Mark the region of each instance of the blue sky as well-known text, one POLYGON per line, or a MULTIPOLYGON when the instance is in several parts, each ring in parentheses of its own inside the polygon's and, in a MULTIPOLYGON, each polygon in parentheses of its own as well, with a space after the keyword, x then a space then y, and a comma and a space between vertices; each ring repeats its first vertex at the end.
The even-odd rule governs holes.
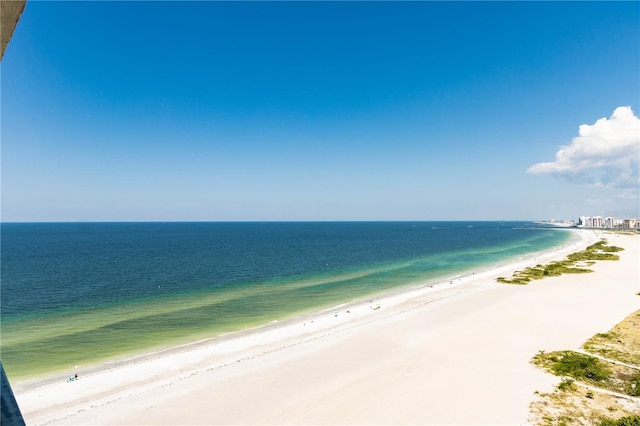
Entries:
POLYGON ((361 220, 465 220, 573 218, 580 215, 638 216, 638 159, 637 116, 640 109, 640 3, 636 2, 311 2, 69 2, 29 1, 1 63, 2 187, 2 221, 130 221, 361 220), (633 112, 614 116, 615 108, 627 106, 633 112), (585 152, 590 154, 587 173, 583 169, 585 152), (579 134, 580 125, 595 139, 579 134))

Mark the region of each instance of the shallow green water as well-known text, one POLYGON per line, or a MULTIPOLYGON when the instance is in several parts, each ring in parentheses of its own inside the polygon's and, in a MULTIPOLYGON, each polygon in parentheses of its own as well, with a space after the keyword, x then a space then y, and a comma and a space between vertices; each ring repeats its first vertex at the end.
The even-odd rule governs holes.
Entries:
POLYGON ((226 224, 62 224, 2 225, 2 361, 8 374, 14 378, 25 378, 60 370, 68 370, 106 359, 188 342, 261 325, 296 314, 329 307, 373 294, 422 283, 503 262, 508 259, 562 244, 570 237, 570 232, 522 228, 522 223, 477 222, 473 223, 442 222, 434 223, 412 223, 226 224))

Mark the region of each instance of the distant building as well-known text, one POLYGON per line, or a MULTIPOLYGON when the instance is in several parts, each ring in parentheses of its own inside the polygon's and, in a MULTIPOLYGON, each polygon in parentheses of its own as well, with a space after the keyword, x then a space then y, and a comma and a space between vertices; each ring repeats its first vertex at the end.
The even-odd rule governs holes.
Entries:
POLYGON ((620 219, 609 217, 604 218, 600 216, 580 216, 577 222, 577 227, 587 228, 610 229, 640 229, 640 219, 620 219))
POLYGON ((636 229, 640 228, 640 220, 638 219, 624 219, 622 222, 622 226, 623 228, 636 229))

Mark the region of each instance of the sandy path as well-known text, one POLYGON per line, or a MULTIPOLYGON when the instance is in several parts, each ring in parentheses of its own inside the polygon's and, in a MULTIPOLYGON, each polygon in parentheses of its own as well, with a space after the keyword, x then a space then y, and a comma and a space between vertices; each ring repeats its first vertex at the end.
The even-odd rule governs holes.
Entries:
MULTIPOLYGON (((535 390, 549 390, 556 380, 528 363, 537 350, 575 349, 596 332, 606 331, 640 306, 640 264, 640 236, 609 236, 609 243, 625 247, 619 262, 598 262, 594 267, 596 273, 549 278, 523 286, 493 284, 493 278, 506 271, 492 270, 463 279, 467 281, 436 292, 426 288, 380 301, 382 308, 374 311, 369 303, 348 307, 353 312, 347 315, 341 307, 338 318, 327 312, 312 319, 218 344, 182 351, 91 375, 75 383, 59 383, 16 391, 16 396, 29 424, 95 424, 514 424, 523 424, 535 390)), ((576 247, 543 256, 538 256, 534 264, 575 251, 576 247)), ((584 237, 580 249, 596 238, 592 232, 582 232, 584 237)), ((522 268, 522 261, 508 266, 510 270, 522 268)))

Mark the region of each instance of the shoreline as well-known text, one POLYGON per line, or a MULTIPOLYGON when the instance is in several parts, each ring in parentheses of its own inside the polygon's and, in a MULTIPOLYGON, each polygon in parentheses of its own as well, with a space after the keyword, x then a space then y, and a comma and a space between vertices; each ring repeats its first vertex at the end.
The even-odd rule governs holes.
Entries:
MULTIPOLYGON (((238 335, 243 331, 265 327, 272 319, 281 324, 291 319, 302 318, 343 303, 400 293, 427 283, 433 284, 459 278, 467 272, 478 271, 508 263, 534 252, 543 251, 566 244, 571 234, 539 230, 532 238, 516 236, 518 227, 512 227, 508 239, 515 240, 514 244, 483 244, 480 240, 478 250, 450 246, 443 242, 447 249, 437 254, 409 255, 410 251, 400 252, 410 256, 404 261, 398 259, 380 263, 365 264, 352 268, 325 268, 323 260, 321 272, 279 279, 263 284, 260 279, 248 279, 241 285, 230 287, 221 292, 216 290, 171 293, 173 287, 163 285, 163 295, 158 285, 158 295, 133 300, 123 299, 123 303, 91 304, 79 309, 53 310, 51 314, 29 314, 26 309, 14 318, 9 312, 3 319, 3 363, 13 381, 27 382, 72 373, 76 370, 164 350, 230 334, 238 335), (24 322, 18 319, 24 314, 24 322)), ((143 288, 155 293, 155 280, 152 273, 143 288)), ((429 241, 433 232, 424 227, 429 241)), ((468 234, 466 226, 460 234, 468 234)), ((526 235, 530 228, 522 227, 526 235)))
MULTIPOLYGON (((404 291, 377 297, 373 301, 358 301, 317 312, 314 316, 295 318, 248 331, 190 344, 151 354, 133 357, 99 370, 79 372, 80 380, 74 383, 46 382, 14 384, 18 402, 29 424, 42 424, 56 420, 86 422, 93 411, 139 399, 157 398, 167 386, 174 386, 172 392, 189 393, 179 382, 196 380, 201 381, 214 372, 216 376, 233 376, 238 369, 252 369, 251 364, 276 362, 283 357, 291 356, 290 352, 300 352, 307 355, 316 354, 316 348, 379 328, 386 328, 424 311, 455 309, 458 302, 480 297, 486 297, 496 290, 511 293, 512 289, 505 291, 506 287, 521 287, 495 283, 495 278, 501 274, 528 266, 533 262, 540 263, 563 257, 598 240, 602 237, 591 231, 577 231, 580 239, 544 252, 529 254, 514 262, 499 264, 476 273, 462 274, 431 288, 429 283, 404 291), (372 309, 379 304, 381 309, 372 309), (83 409, 82 415, 76 414, 83 409)), ((94 422, 103 417, 93 417, 94 422)), ((610 239, 610 243, 615 245, 615 240, 610 239)), ((194 423, 189 418, 185 423, 194 423)))
POLYGON ((26 377, 22 377, 12 381, 13 388, 24 391, 57 383, 76 373, 86 377, 116 368, 120 368, 132 363, 136 364, 177 353, 219 345, 225 345, 230 341, 241 340, 271 332, 276 329, 277 338, 286 333, 277 333, 278 329, 286 328, 294 331, 289 335, 296 337, 300 324, 309 326, 309 332, 338 327, 348 321, 357 320, 372 313, 371 308, 377 305, 385 306, 385 311, 389 314, 389 307, 394 308, 398 305, 419 297, 432 297, 438 300, 441 293, 443 297, 450 297, 448 290, 464 286, 483 279, 494 279, 501 274, 514 269, 525 267, 526 262, 542 262, 560 255, 565 255, 578 250, 578 246, 591 244, 600 238, 592 237, 592 231, 581 232, 576 230, 550 229, 551 232, 572 232, 577 234, 561 245, 538 251, 525 254, 502 260, 497 263, 477 268, 473 272, 469 269, 438 277, 425 283, 415 283, 357 298, 331 307, 311 309, 305 312, 290 315, 282 319, 277 319, 259 326, 236 331, 224 332, 216 336, 168 346, 161 346, 90 363, 84 366, 26 377), (326 316, 341 310, 338 320, 324 321, 326 316), (345 311, 350 311, 349 319, 344 316, 345 311), (373 304, 368 300, 375 300, 373 304))

